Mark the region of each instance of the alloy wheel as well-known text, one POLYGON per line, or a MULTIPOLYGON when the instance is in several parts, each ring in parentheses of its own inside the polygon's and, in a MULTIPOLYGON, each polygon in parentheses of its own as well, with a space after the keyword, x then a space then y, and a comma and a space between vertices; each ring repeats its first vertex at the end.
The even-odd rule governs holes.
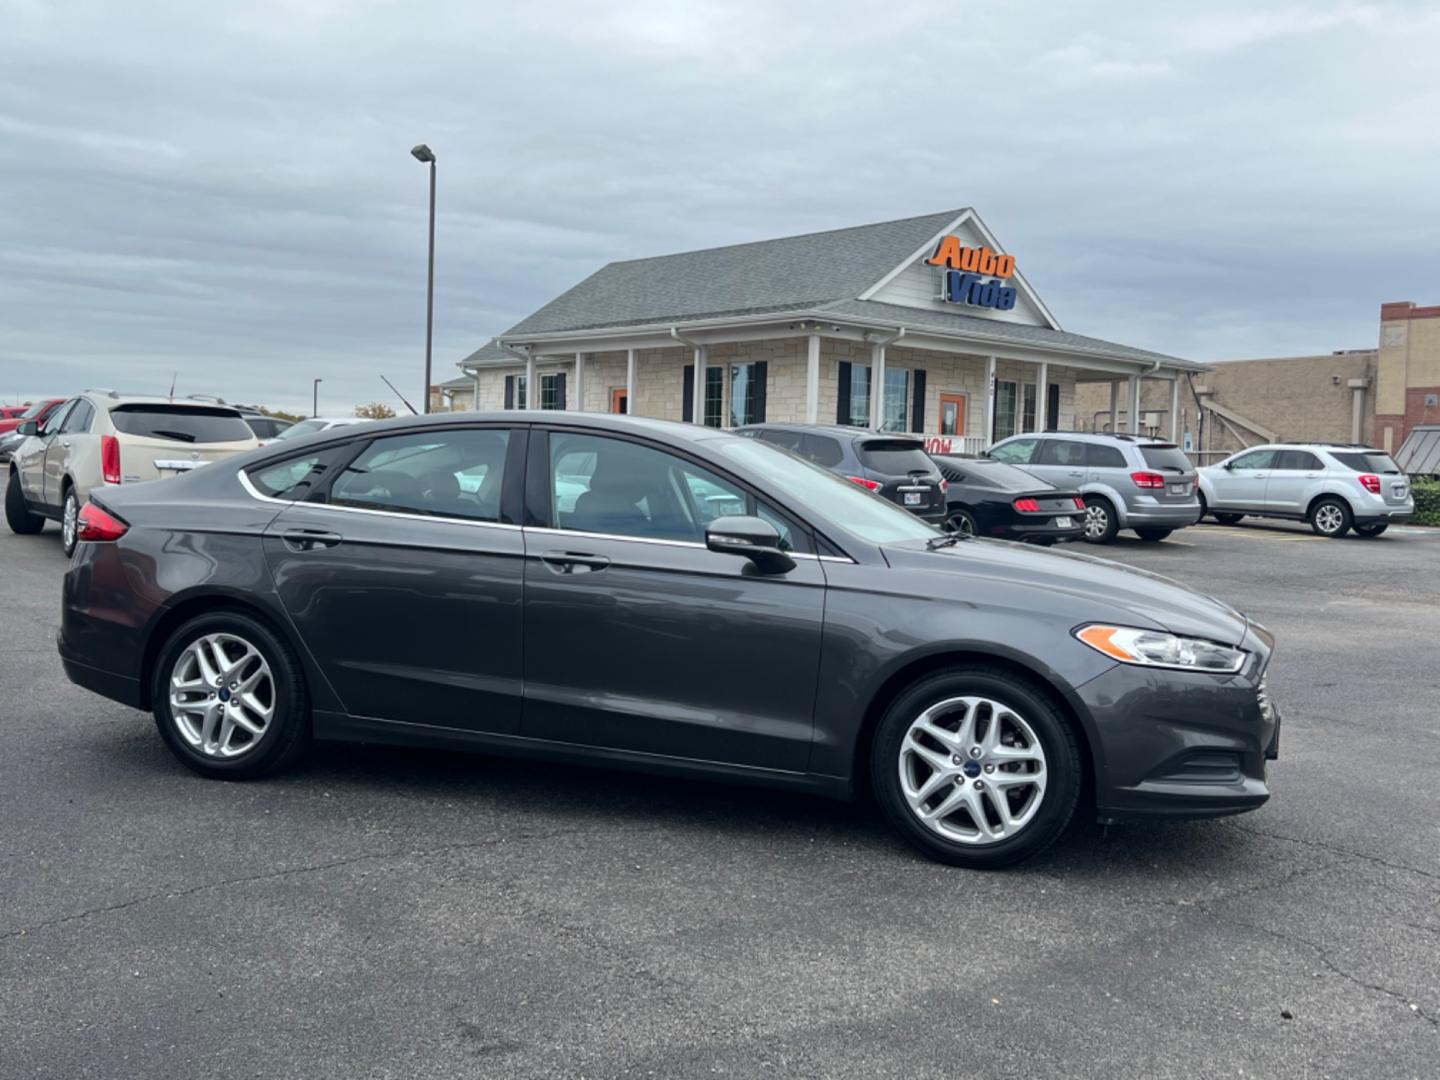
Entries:
POLYGON ((66 493, 62 517, 62 544, 66 553, 72 552, 77 543, 78 519, 78 501, 72 491, 66 493))
POLYGON ((1048 774, 1045 753, 1032 726, 1011 707, 988 697, 966 696, 945 699, 927 708, 912 723, 902 743, 898 763, 902 794, 920 824, 945 839, 975 846, 991 845, 1014 837, 1032 821, 1043 802, 1048 774))
POLYGON ((1097 504, 1091 504, 1086 507, 1084 522, 1084 530, 1087 537, 1093 539, 1102 537, 1108 529, 1108 514, 1104 507, 1097 504))
POLYGON ((172 720, 182 739, 196 752, 208 757, 226 759, 238 758, 258 745, 274 718, 277 690, 269 664, 254 645, 235 634, 215 633, 200 637, 180 651, 171 670, 169 700, 172 720))
POLYGON ((1315 526, 1321 532, 1328 535, 1339 531, 1344 522, 1344 515, 1340 507, 1332 503, 1326 503, 1317 508, 1315 515, 1315 526))

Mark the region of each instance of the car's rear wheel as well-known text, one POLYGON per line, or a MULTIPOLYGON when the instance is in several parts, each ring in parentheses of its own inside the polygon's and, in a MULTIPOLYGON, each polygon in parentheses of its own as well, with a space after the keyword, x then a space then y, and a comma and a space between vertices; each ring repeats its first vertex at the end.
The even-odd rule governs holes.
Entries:
POLYGON ((975 517, 967 510, 955 510, 948 519, 948 523, 955 532, 967 535, 975 535, 978 527, 975 517))
POLYGON ((1243 519, 1244 515, 1237 513, 1229 513, 1215 512, 1213 515, 1216 521, 1224 525, 1234 525, 1243 519))
POLYGON ((78 542, 78 526, 79 504, 73 485, 67 484, 64 490, 62 517, 62 550, 67 557, 72 556, 78 542))
POLYGON ((5 499, 6 520, 9 527, 15 534, 26 535, 38 534, 44 527, 44 517, 30 511, 20 486, 18 471, 12 469, 9 476, 5 499))
POLYGON ((1102 497, 1092 496, 1085 499, 1084 531, 1083 538, 1090 543, 1107 544, 1113 541, 1118 531, 1118 523, 1114 508, 1108 500, 1102 497))
POLYGON ((1376 537, 1384 533, 1388 527, 1388 523, 1377 523, 1365 525, 1355 524, 1353 528, 1356 534, 1361 537, 1368 538, 1376 537))
POLYGON ((1162 541, 1167 538, 1171 534, 1173 530, 1168 528, 1137 528, 1135 531, 1141 540, 1149 542, 1157 542, 1162 541))
POLYGON ((1073 815, 1081 785, 1080 753, 1074 730, 1041 686, 1003 669, 967 665, 932 674, 909 688, 890 705, 876 730, 871 759, 872 784, 885 816, 905 839, 931 857, 954 865, 977 869, 1006 867, 1039 853, 1059 836, 1073 815))
POLYGON ((308 700, 301 666, 287 643, 261 621, 245 613, 226 611, 199 616, 177 629, 162 648, 153 674, 153 710, 159 732, 175 756, 194 771, 213 778, 247 779, 271 773, 296 761, 309 745, 311 729, 308 700))
POLYGON ((1349 532, 1353 520, 1350 508, 1343 500, 1335 497, 1318 500, 1311 508, 1309 517, 1312 530, 1319 535, 1329 538, 1341 538, 1349 532))

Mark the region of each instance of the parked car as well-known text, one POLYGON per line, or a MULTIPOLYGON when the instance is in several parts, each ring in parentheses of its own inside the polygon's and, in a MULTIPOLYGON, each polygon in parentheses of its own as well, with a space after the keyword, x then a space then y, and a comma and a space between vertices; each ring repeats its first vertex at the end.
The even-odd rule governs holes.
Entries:
POLYGON ((23 415, 31 406, 28 404, 21 404, 19 405, 0 405, 0 420, 5 420, 14 419, 18 422, 23 415))
POLYGON ((1059 489, 1018 468, 993 459, 960 455, 933 455, 947 486, 946 495, 949 525, 958 532, 1034 543, 1047 546, 1060 541, 1078 540, 1083 534, 1085 505, 1079 491, 1059 489))
POLYGON ((1048 483, 1081 491, 1086 507, 1083 539, 1091 543, 1110 544, 1120 529, 1131 529, 1144 541, 1162 541, 1176 529, 1194 524, 1200 518, 1200 504, 1196 494, 1194 468, 1176 444, 1137 435, 1104 433, 1048 432, 1013 436, 991 447, 987 456, 1020 467, 1048 483))
POLYGON ((276 440, 288 440, 351 425, 371 422, 367 419, 358 417, 339 417, 337 418, 313 418, 300 421, 282 430, 273 437, 276 440))
POLYGON ((11 458, 15 449, 28 437, 16 431, 11 431, 0 435, 0 463, 8 462, 11 458))
POLYGON ((1352 529, 1359 536, 1369 538, 1382 534, 1391 523, 1409 521, 1416 513, 1408 478, 1386 452, 1365 445, 1308 443, 1304 444, 1271 444, 1249 448, 1199 472, 1202 513, 1212 513, 1221 523, 1234 524, 1247 515, 1309 522, 1315 534, 1332 538, 1342 537, 1352 529))
POLYGON ((19 430, 28 436, 11 457, 5 503, 7 524, 17 534, 39 533, 47 518, 61 521, 63 549, 68 556, 75 549, 79 512, 92 492, 111 485, 130 484, 181 473, 260 445, 235 408, 195 401, 120 395, 113 391, 87 391, 65 403, 49 415, 42 430, 33 420, 25 421, 19 430))
POLYGON ((24 409, 18 416, 8 416, 0 419, 0 435, 15 431, 25 420, 34 420, 41 422, 59 405, 67 399, 61 398, 39 400, 24 409))
POLYGON ((243 419, 262 444, 279 437, 282 433, 295 426, 295 422, 272 416, 237 405, 243 419))
POLYGON ((947 520, 944 479, 918 439, 908 435, 877 432, 853 427, 776 423, 737 427, 737 435, 755 437, 781 447, 905 508, 925 520, 938 524, 947 520))
POLYGON ((949 534, 772 444, 698 426, 600 414, 443 414, 336 429, 292 446, 282 443, 157 484, 97 489, 80 516, 78 549, 64 580, 59 651, 71 680, 128 706, 152 710, 161 737, 180 761, 206 777, 259 777, 297 760, 313 738, 428 745, 750 782, 851 798, 869 787, 900 834, 937 859, 972 867, 1003 866, 1038 852, 1061 832, 1084 794, 1104 821, 1232 814, 1266 801, 1266 760, 1277 752, 1279 723, 1264 686, 1272 636, 1218 600, 1103 561, 949 534), (460 480, 483 475, 473 493, 460 480))

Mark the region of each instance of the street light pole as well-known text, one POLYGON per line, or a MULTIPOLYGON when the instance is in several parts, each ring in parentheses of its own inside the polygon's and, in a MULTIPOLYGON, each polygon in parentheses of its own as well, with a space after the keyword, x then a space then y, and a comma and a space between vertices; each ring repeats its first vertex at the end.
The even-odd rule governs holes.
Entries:
POLYGON ((428 262, 427 289, 426 337, 424 399, 423 411, 428 414, 431 409, 434 273, 436 186, 436 157, 427 145, 421 144, 414 147, 411 152, 416 159, 429 165, 430 177, 428 262))
POLYGON ((312 418, 318 417, 318 385, 324 380, 321 378, 315 378, 312 382, 312 418))

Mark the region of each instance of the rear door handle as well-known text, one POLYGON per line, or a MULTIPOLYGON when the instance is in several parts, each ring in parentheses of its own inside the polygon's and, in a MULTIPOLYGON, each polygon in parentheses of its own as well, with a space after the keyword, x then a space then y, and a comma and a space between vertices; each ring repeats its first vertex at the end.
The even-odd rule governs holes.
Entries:
POLYGON ((539 557, 551 571, 558 574, 586 573, 600 571, 608 567, 610 561, 607 557, 593 554, 562 551, 545 551, 539 557))
POLYGON ((285 545, 295 552, 305 552, 320 548, 330 548, 339 545, 344 538, 339 534, 317 530, 295 529, 285 531, 281 535, 285 545))

